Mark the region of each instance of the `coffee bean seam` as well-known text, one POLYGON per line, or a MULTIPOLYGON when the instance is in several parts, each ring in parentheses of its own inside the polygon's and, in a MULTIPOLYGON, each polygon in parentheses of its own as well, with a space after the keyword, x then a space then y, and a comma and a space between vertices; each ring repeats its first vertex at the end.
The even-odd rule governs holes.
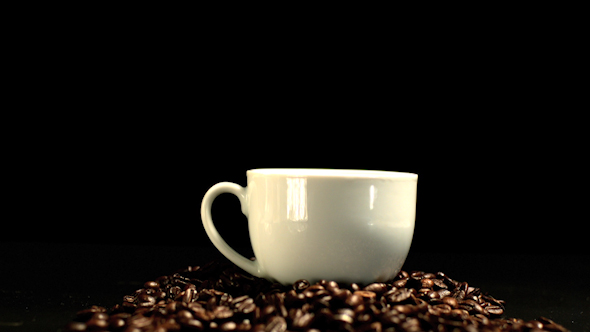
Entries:
POLYGON ((242 332, 329 331, 368 332, 435 331, 568 331, 564 327, 545 317, 530 321, 512 318, 503 318, 506 309, 504 301, 497 299, 466 282, 460 282, 450 278, 441 272, 435 273, 401 271, 394 279, 384 283, 374 283, 367 285, 347 284, 324 280, 311 284, 306 280, 299 280, 289 287, 252 276, 230 263, 214 261, 202 266, 193 266, 145 283, 143 287, 124 297, 122 303, 116 305, 109 310, 103 307, 93 306, 77 313, 75 320, 66 325, 65 331, 122 331, 126 332, 149 331, 161 332, 170 331, 235 331, 242 332))

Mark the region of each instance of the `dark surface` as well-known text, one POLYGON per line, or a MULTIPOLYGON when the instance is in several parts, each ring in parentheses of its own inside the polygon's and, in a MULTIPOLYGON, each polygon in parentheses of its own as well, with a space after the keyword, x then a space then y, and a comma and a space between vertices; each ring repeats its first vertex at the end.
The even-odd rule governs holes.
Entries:
MULTIPOLYGON (((28 243, 0 242, 2 272, 0 276, 0 331, 57 331, 74 318, 76 311, 95 305, 109 307, 122 301, 122 297, 140 287, 144 282, 189 265, 198 265, 213 259, 222 259, 221 255, 212 247, 71 244, 28 243)), ((590 331, 590 285, 587 281, 590 277, 589 256, 578 255, 474 254, 411 252, 404 266, 406 270, 442 271, 453 278, 464 281, 494 296, 507 302, 506 316, 528 320, 543 316, 550 318, 574 331, 590 331)), ((240 253, 251 255, 251 248, 241 248, 240 253)))

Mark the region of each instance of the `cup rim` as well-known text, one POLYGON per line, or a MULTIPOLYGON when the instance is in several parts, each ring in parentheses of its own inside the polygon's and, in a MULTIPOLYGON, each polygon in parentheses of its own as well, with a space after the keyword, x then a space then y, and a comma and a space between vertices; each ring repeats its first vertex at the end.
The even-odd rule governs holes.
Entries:
POLYGON ((417 180, 418 175, 414 173, 404 172, 372 170, 348 169, 333 169, 311 168, 261 168, 257 169, 252 169, 247 171, 247 175, 283 176, 296 177, 330 177, 353 178, 375 178, 403 180, 417 180))

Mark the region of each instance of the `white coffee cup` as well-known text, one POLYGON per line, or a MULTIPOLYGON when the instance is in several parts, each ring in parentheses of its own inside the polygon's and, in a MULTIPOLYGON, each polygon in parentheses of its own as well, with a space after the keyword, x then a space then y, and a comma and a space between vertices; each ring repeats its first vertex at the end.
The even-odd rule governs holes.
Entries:
POLYGON ((247 188, 228 182, 218 183, 209 189, 203 199, 201 209, 202 221, 207 234, 219 251, 239 267, 253 275, 289 285, 300 278, 314 282, 323 279, 366 284, 391 279, 399 272, 407 256, 412 241, 415 219, 417 184, 417 175, 403 172, 321 169, 256 169, 247 171, 247 188), (239 254, 224 241, 214 226, 211 215, 211 207, 214 199, 221 193, 231 193, 239 197, 242 212, 247 216, 252 247, 256 259, 252 261, 239 254))

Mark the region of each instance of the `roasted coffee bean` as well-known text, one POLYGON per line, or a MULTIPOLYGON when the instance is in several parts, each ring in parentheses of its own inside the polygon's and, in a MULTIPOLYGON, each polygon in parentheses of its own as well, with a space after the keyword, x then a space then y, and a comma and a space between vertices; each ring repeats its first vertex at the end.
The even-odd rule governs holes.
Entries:
POLYGON ((181 306, 184 307, 184 306, 188 307, 188 309, 194 312, 200 310, 204 309, 203 308, 202 304, 198 302, 192 302, 190 303, 185 305, 184 303, 181 303, 181 306))
POLYGON ((443 280, 439 279, 431 279, 434 285, 435 286, 441 289, 447 289, 448 287, 444 282, 443 280))
POLYGON ((401 324, 401 327, 407 332, 419 332, 423 330, 420 326, 420 321, 416 318, 408 318, 406 321, 401 324))
POLYGON ((192 313, 190 311, 186 310, 182 310, 178 312, 176 316, 179 320, 186 320, 193 319, 194 317, 192 313))
POLYGON ((351 294, 345 301, 345 304, 351 307, 355 307, 363 303, 364 302, 363 298, 359 295, 355 294, 351 294))
POLYGON ((503 309, 505 309, 504 306, 504 301, 502 300, 498 300, 488 295, 482 295, 481 298, 486 301, 491 303, 492 304, 499 306, 503 309))
POLYGON ((103 312, 99 312, 92 315, 91 319, 106 320, 109 318, 108 314, 107 314, 103 312))
POLYGON ((239 304, 236 308, 238 311, 244 314, 249 314, 253 312, 256 308, 256 306, 251 298, 247 301, 244 301, 239 304))
POLYGON ((193 313, 194 317, 204 322, 208 322, 214 319, 215 318, 215 314, 211 311, 201 308, 201 310, 193 310, 193 313))
POLYGON ((491 305, 484 308, 484 311, 488 312, 491 315, 502 315, 504 311, 500 306, 492 305, 491 305))
POLYGON ((306 288, 306 292, 309 292, 314 293, 325 289, 324 287, 319 284, 315 284, 315 285, 310 286, 306 288))
POLYGON ((465 291, 458 289, 460 290, 456 290, 452 295, 458 300, 462 300, 465 299, 466 293, 465 291))
POLYGON ((338 321, 344 323, 352 324, 354 322, 354 318, 352 316, 345 314, 336 314, 331 318, 335 321, 338 321))
POLYGON ((311 323, 314 318, 314 314, 312 313, 303 313, 303 311, 301 311, 301 313, 295 316, 292 321, 292 327, 295 329, 303 329, 310 326, 311 323))
POLYGON ((287 329, 287 323, 283 317, 279 316, 273 316, 268 322, 266 325, 265 332, 285 332, 287 329))
POLYGON ((119 317, 111 317, 108 321, 110 330, 115 331, 121 330, 125 325, 126 324, 125 320, 119 317))
MULTIPOLYGON (((217 306, 217 298, 215 297, 211 297, 206 303, 206 308, 211 311, 213 311, 217 306)), ((185 301, 184 303, 186 303, 185 301)))
POLYGON ((141 315, 135 315, 130 318, 129 318, 127 322, 129 326, 135 327, 141 329, 148 326, 152 324, 153 320, 153 317, 148 317, 141 315))
POLYGON ((430 299, 434 299, 432 300, 439 299, 441 297, 439 293, 437 291, 431 290, 427 292, 429 293, 424 294, 430 299))
POLYGON ((396 291, 387 298, 387 301, 391 303, 398 303, 407 300, 412 295, 412 291, 409 290, 409 289, 403 288, 396 291))
POLYGON ((246 320, 244 321, 243 321, 237 325, 236 330, 239 331, 243 332, 250 331, 252 327, 250 323, 250 321, 246 320))
POLYGON ((179 294, 182 290, 179 286, 174 286, 169 289, 170 296, 174 297, 179 294))
POLYGON ((377 321, 370 323, 368 326, 366 325, 361 326, 360 329, 361 331, 366 332, 381 332, 382 330, 382 326, 381 322, 377 321))
POLYGON ((164 309, 166 313, 167 314, 171 314, 176 312, 177 308, 177 302, 171 302, 167 304, 166 305, 164 309))
POLYGON ((417 280, 420 280, 424 277, 425 273, 426 272, 420 271, 412 271, 410 274, 410 278, 417 280))
POLYGON ((385 312, 381 315, 380 320, 383 324, 383 325, 388 326, 399 325, 406 318, 405 314, 400 314, 397 310, 393 309, 385 312))
MULTIPOLYGON (((252 299, 247 295, 243 295, 232 299, 231 302, 231 304, 235 306, 240 303, 248 299, 252 299)), ((252 301, 253 303, 253 300, 252 301)))
POLYGON ((237 329, 237 325, 236 323, 232 321, 229 321, 224 323, 219 326, 219 330, 224 332, 233 331, 237 329))
POLYGON ((141 294, 138 298, 139 301, 138 306, 144 308, 151 307, 156 303, 156 299, 153 296, 145 294, 141 294))
POLYGON ((325 290, 319 290, 315 292, 314 292, 312 296, 308 296, 308 297, 312 297, 316 299, 320 299, 324 298, 328 296, 330 296, 328 291, 324 289, 325 290))
POLYGON ((188 319, 190 320, 182 321, 181 320, 181 325, 187 329, 190 330, 202 331, 204 328, 204 326, 202 322, 196 319, 188 319))
POLYGON ((334 298, 341 300, 342 300, 343 303, 352 293, 350 290, 346 289, 337 289, 332 292, 333 299, 334 298))
POLYGON ((398 288, 402 288, 406 286, 408 280, 406 279, 401 279, 393 282, 393 286, 398 288))
POLYGON ((267 305, 261 310, 260 314, 260 318, 263 318, 268 317, 275 314, 277 310, 276 309, 273 305, 267 305))
POLYGON ((375 292, 363 290, 358 290, 360 291, 355 291, 353 294, 357 295, 364 299, 365 301, 370 300, 374 300, 377 296, 375 292))
POLYGON ((92 331, 105 331, 107 330, 109 325, 107 321, 106 320, 96 319, 93 318, 86 322, 86 326, 87 330, 92 331))
POLYGON ((460 304, 460 308, 464 309, 473 314, 483 314, 485 313, 483 307, 478 303, 474 300, 470 299, 469 299, 462 301, 460 304))
POLYGON ((69 322, 65 327, 65 331, 68 332, 79 332, 86 331, 87 329, 87 327, 85 323, 83 322, 69 322))
POLYGON ((458 308, 459 304, 459 303, 456 298, 450 297, 444 297, 440 300, 444 303, 449 305, 453 308, 458 308))
POLYGON ((182 300, 184 303, 188 303, 192 302, 196 293, 196 290, 191 288, 189 288, 184 291, 184 296, 183 294, 182 300))
POLYGON ((402 314, 403 314, 407 315, 412 313, 417 312, 417 310, 416 306, 412 305, 396 305, 392 307, 394 308, 393 309, 402 314))
POLYGON ((441 289, 436 292, 439 294, 439 298, 442 298, 450 296, 452 293, 447 289, 441 289))
POLYGON ((467 300, 460 301, 459 304, 460 306, 464 306, 469 308, 473 308, 474 306, 478 304, 477 302, 471 299, 467 299, 467 300))
POLYGON ((376 294, 381 294, 387 291, 387 285, 384 283, 372 283, 363 288, 364 291, 368 291, 373 292, 376 294))
POLYGON ((470 316, 468 311, 467 311, 463 309, 452 309, 451 312, 451 316, 455 318, 460 320, 464 320, 468 318, 470 316))
POLYGON ((332 292, 335 290, 339 289, 339 286, 337 282, 333 281, 328 281, 324 286, 327 291, 332 292))
POLYGON ((158 282, 154 281, 148 281, 144 284, 144 288, 149 289, 157 289, 161 286, 160 285, 158 282))
POLYGON ((363 313, 359 313, 356 317, 356 321, 362 323, 370 322, 373 318, 370 313, 366 312, 361 312, 363 313))
MULTIPOLYGON (((341 314, 348 315, 352 317, 356 316, 355 315, 355 311, 349 308, 341 308, 336 310, 336 313, 341 314)), ((354 309, 357 309, 361 307, 362 306, 364 309, 364 305, 361 305, 357 307, 354 309)))
POLYGON ((452 310, 451 306, 447 304, 436 304, 438 305, 429 306, 428 309, 429 313, 436 316, 446 316, 450 314, 452 310))
POLYGON ((434 283, 432 279, 426 278, 421 280, 421 284, 422 288, 432 288, 434 285, 434 283))
POLYGON ((309 287, 310 285, 309 281, 302 279, 293 283, 293 289, 298 292, 301 292, 309 287))
POLYGON ((504 301, 496 299, 478 288, 452 279, 441 271, 435 274, 419 271, 401 272, 391 280, 383 283, 372 283, 363 287, 354 283, 340 283, 325 279, 311 285, 307 280, 299 280, 288 287, 249 275, 230 263, 213 262, 200 267, 193 266, 142 284, 143 288, 123 297, 121 303, 113 306, 111 310, 96 306, 77 312, 76 320, 65 327, 64 331, 99 331, 108 330, 120 332, 147 331, 203 331, 276 332, 295 331, 299 332, 342 331, 348 332, 431 331, 567 331, 564 327, 546 318, 530 321, 497 318, 505 313, 504 301))
POLYGON ((155 299, 161 300, 166 298, 166 293, 163 291, 158 291, 156 292, 155 292, 153 296, 157 298, 155 299))
POLYGON ((231 295, 227 293, 224 293, 219 299, 219 305, 229 305, 233 299, 231 295))
POLYGON ((231 309, 225 306, 218 306, 213 309, 213 313, 216 319, 223 320, 232 317, 234 313, 231 309))
POLYGON ((482 314, 476 314, 475 316, 474 314, 474 319, 479 323, 477 324, 485 325, 489 325, 490 323, 490 321, 488 317, 482 314))

